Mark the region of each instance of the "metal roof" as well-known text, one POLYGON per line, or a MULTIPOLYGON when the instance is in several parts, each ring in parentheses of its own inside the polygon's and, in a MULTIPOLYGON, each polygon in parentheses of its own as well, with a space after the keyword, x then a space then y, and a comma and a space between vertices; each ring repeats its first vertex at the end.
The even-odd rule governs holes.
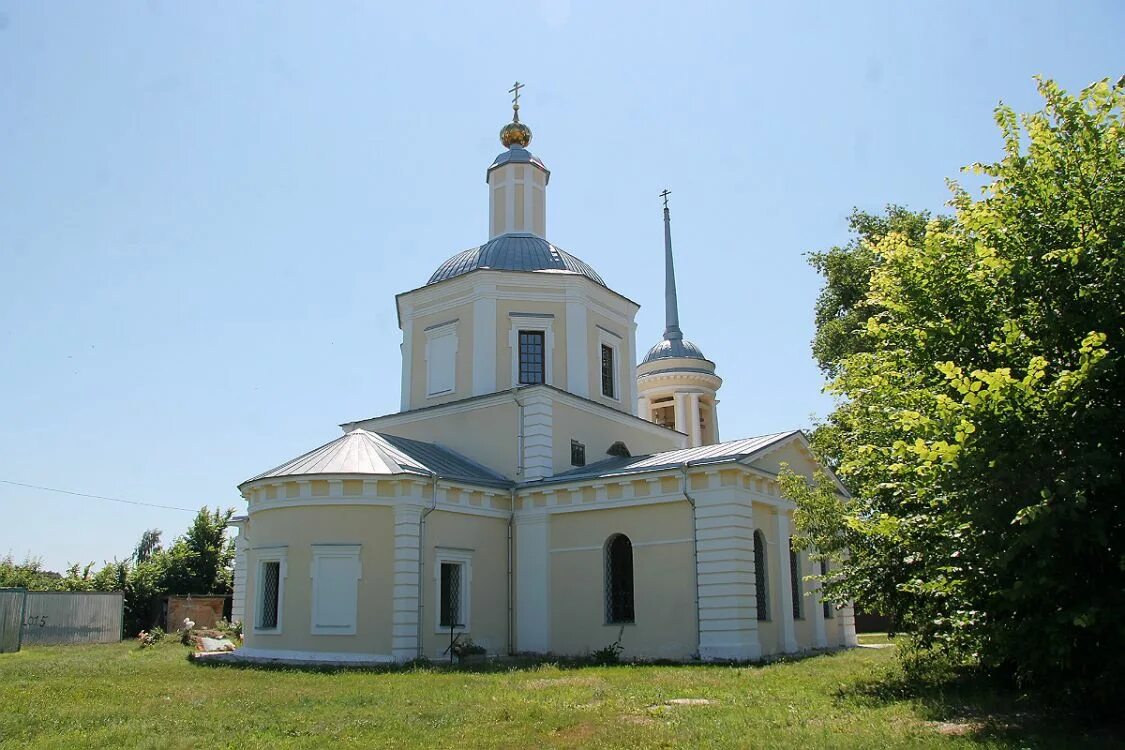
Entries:
POLYGON ((511 486, 511 482, 501 475, 461 455, 439 445, 357 428, 326 444, 263 473, 246 480, 245 484, 262 479, 326 474, 375 475, 385 476, 407 474, 426 476, 436 475, 441 478, 492 485, 511 486))
POLYGON ((543 483, 563 482, 599 478, 652 471, 689 465, 693 466, 747 459, 795 435, 802 434, 798 430, 715 444, 633 457, 615 457, 543 479, 543 483))
POLYGON ((541 160, 525 149, 514 144, 506 151, 498 155, 488 169, 486 173, 505 164, 513 164, 526 163, 535 165, 543 169, 547 174, 548 181, 550 172, 541 160))
POLYGON ((482 269, 534 272, 539 271, 567 272, 584 276, 605 287, 605 282, 588 264, 537 236, 529 233, 509 233, 495 237, 483 245, 465 251, 447 260, 436 270, 427 283, 432 284, 482 269))
POLYGON ((651 348, 643 359, 642 364, 661 359, 686 358, 707 360, 699 347, 690 341, 682 339, 665 339, 651 348))

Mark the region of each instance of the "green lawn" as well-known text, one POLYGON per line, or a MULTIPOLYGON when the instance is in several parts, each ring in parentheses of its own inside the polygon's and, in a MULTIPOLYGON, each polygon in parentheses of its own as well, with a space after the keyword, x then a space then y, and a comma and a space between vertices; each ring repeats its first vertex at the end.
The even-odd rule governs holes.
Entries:
POLYGON ((860 649, 764 666, 625 666, 562 668, 555 665, 454 670, 439 668, 399 671, 266 669, 194 664, 186 660, 187 649, 170 643, 143 650, 130 642, 114 645, 28 648, 19 653, 0 655, 0 748, 138 747, 155 748, 290 747, 788 747, 1070 747, 1106 747, 1115 742, 1107 729, 1085 730, 1055 717, 1044 717, 1012 697, 981 689, 943 687, 921 690, 908 688, 899 678, 892 647, 860 649))

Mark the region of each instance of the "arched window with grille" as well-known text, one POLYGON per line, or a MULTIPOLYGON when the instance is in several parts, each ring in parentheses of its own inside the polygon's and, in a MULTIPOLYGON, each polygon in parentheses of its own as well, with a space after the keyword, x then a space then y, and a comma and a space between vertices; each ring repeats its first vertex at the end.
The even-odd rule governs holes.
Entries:
POLYGON ((607 624, 631 623, 635 622, 634 609, 633 554, 631 541, 624 534, 615 534, 608 539, 605 546, 605 603, 607 624))
POLYGON ((756 596, 757 620, 766 621, 770 620, 769 603, 768 575, 765 538, 762 530, 756 530, 753 537, 754 543, 754 555, 756 596))
POLYGON ((792 592, 792 606, 794 619, 802 619, 802 586, 799 553, 793 546, 792 538, 789 539, 789 554, 790 572, 792 592))

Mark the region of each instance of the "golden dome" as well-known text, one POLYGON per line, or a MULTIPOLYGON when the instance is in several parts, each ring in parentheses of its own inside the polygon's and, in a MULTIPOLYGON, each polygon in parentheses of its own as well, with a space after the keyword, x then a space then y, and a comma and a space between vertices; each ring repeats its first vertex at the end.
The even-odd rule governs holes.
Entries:
POLYGON ((526 125, 516 120, 505 125, 500 132, 500 141, 506 148, 515 145, 526 148, 530 142, 532 135, 531 129, 526 125))

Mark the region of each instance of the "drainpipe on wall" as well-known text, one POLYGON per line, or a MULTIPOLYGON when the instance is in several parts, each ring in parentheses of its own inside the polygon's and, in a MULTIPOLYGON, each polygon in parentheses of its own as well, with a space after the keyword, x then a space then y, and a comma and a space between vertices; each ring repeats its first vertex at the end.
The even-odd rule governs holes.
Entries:
POLYGON ((424 580, 425 536, 425 518, 437 508, 437 489, 438 475, 433 471, 430 475, 432 481, 431 500, 431 506, 424 510, 420 516, 419 523, 419 563, 417 593, 418 604, 417 615, 418 622, 417 629, 417 655, 420 659, 424 655, 423 642, 424 629, 423 624, 424 580))
POLYGON ((523 479, 524 466, 523 462, 524 458, 524 439, 523 428, 524 406, 519 399, 518 386, 511 389, 514 402, 515 402, 518 408, 517 439, 517 461, 515 477, 517 483, 523 479))
POLYGON ((513 486, 511 490, 511 509, 507 526, 507 589, 506 593, 507 603, 507 631, 507 650, 509 655, 514 655, 514 608, 513 603, 514 597, 513 574, 513 529, 516 506, 516 490, 513 486))
POLYGON ((693 555, 695 584, 694 589, 695 614, 697 649, 697 653, 701 648, 701 622, 699 594, 699 572, 696 503, 688 492, 688 469, 691 462, 685 462, 681 468, 683 484, 682 494, 691 507, 693 555))

